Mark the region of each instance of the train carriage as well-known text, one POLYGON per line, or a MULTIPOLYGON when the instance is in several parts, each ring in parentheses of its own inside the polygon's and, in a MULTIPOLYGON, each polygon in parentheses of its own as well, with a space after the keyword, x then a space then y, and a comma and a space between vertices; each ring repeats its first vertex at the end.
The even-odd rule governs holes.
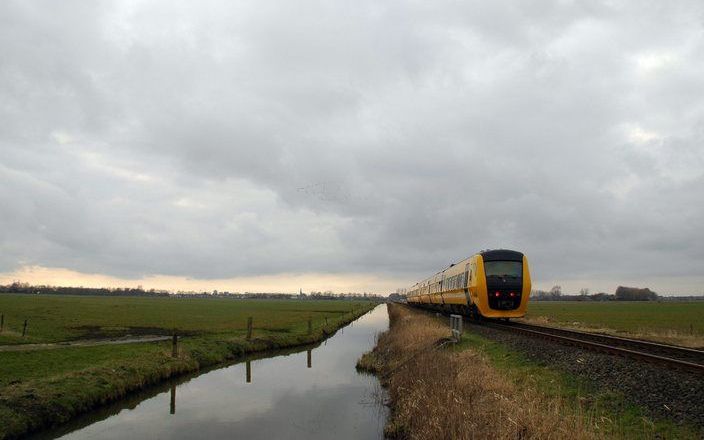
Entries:
POLYGON ((531 289, 531 282, 527 258, 520 252, 502 249, 483 251, 452 265, 446 269, 416 284, 407 290, 407 300, 410 305, 468 315, 477 318, 517 318, 525 315, 531 289))

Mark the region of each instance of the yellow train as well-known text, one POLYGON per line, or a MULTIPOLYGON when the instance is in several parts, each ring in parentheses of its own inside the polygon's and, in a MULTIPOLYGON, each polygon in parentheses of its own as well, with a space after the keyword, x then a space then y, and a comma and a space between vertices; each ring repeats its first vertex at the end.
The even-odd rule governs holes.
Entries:
POLYGON ((407 289, 407 300, 410 305, 472 316, 474 318, 516 318, 525 316, 531 288, 531 282, 527 258, 519 251, 500 249, 498 250, 485 250, 455 264, 407 289))

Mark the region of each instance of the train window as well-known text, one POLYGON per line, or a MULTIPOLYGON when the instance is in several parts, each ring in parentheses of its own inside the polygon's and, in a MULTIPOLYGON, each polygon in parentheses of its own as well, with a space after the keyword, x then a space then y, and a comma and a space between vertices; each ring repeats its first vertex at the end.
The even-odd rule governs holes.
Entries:
POLYGON ((487 277, 497 277, 518 278, 522 278, 522 262, 514 261, 489 261, 485 263, 485 273, 487 277))

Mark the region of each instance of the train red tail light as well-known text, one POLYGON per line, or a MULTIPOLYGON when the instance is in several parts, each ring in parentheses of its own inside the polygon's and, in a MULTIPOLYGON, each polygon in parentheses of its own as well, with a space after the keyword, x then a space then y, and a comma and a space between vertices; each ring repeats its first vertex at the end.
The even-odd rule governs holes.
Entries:
POLYGON ((501 294, 497 291, 496 293, 495 291, 495 297, 499 297, 500 295, 501 294))
POLYGON ((515 295, 514 291, 513 293, 512 291, 510 294, 511 297, 514 297, 515 295))

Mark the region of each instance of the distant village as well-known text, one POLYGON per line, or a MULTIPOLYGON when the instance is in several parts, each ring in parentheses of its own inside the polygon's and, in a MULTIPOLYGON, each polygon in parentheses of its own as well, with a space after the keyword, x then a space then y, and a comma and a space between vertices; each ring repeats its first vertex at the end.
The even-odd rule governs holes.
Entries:
POLYGON ((297 293, 244 292, 244 293, 213 290, 214 291, 179 291, 173 292, 166 290, 151 289, 145 290, 142 286, 118 288, 68 287, 58 286, 36 285, 16 281, 7 285, 0 285, 0 293, 25 294, 68 295, 107 296, 141 296, 145 297, 206 298, 251 299, 276 299, 299 300, 365 300, 377 302, 385 302, 388 297, 370 293, 335 293, 331 291, 312 291, 306 294, 301 290, 297 293))
MULTIPOLYGON (((145 289, 141 286, 133 287, 102 288, 86 287, 73 287, 37 285, 16 281, 10 284, 0 286, 0 293, 62 295, 118 296, 168 297, 179 298, 218 298, 241 299, 278 299, 301 300, 366 300, 378 302, 405 300, 406 294, 405 289, 399 289, 387 296, 365 292, 336 293, 329 290, 325 291, 313 291, 305 293, 301 290, 297 293, 269 292, 235 292, 212 290, 214 291, 173 291, 154 289, 145 289)), ((571 294, 563 293, 561 287, 556 285, 548 291, 540 290, 531 290, 531 301, 704 301, 704 295, 677 296, 671 295, 661 295, 647 288, 643 288, 619 286, 613 294, 601 292, 597 293, 590 293, 589 289, 581 289, 578 294, 571 294)))

